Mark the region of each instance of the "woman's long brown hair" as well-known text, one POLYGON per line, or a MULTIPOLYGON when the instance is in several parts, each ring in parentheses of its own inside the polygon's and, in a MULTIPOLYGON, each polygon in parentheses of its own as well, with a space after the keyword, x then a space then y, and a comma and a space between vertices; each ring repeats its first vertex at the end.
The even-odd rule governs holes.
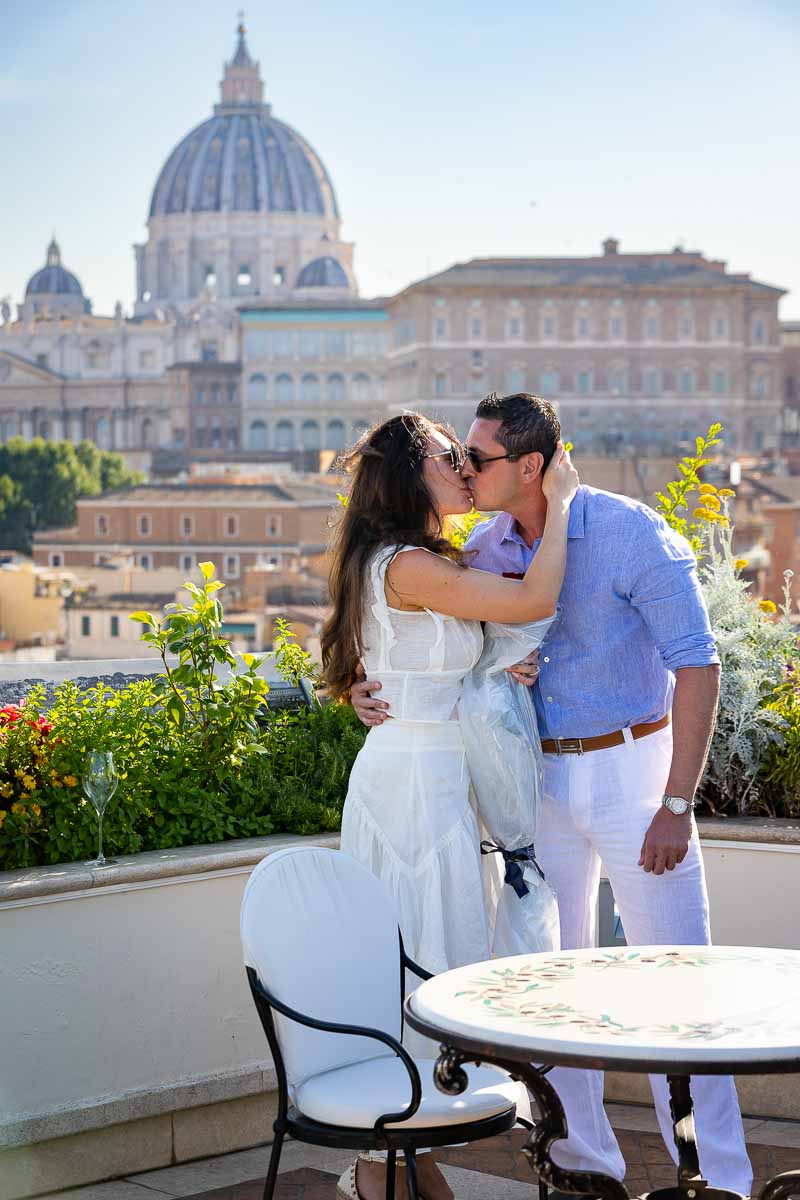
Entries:
POLYGON ((321 642, 324 684, 334 698, 347 698, 363 651, 361 636, 367 568, 372 555, 383 546, 398 544, 419 546, 460 561, 462 555, 443 537, 441 524, 423 476, 423 463, 433 429, 455 440, 453 432, 415 412, 388 419, 365 434, 344 459, 344 467, 354 474, 348 500, 334 533, 329 584, 333 613, 322 629, 321 642))

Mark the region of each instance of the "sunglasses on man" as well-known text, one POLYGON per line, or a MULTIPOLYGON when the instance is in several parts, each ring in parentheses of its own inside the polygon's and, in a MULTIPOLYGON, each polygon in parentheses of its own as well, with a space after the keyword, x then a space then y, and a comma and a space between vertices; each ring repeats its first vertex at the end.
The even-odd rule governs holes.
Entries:
POLYGON ((477 474, 481 473, 483 466, 489 463, 503 460, 516 461, 524 455, 520 453, 511 453, 498 456, 480 457, 476 450, 469 448, 465 449, 458 445, 452 443, 449 449, 424 455, 423 458, 449 458, 451 467, 456 473, 460 472, 467 457, 477 474))

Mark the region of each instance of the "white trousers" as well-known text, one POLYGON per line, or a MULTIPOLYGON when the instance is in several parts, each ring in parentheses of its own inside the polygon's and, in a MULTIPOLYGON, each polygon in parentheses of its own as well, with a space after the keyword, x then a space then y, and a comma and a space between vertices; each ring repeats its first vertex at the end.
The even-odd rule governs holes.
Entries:
MULTIPOLYGON (((594 946, 601 860, 613 890, 628 944, 709 944, 710 936, 707 892, 698 835, 695 827, 684 863, 658 877, 637 866, 644 835, 661 802, 671 762, 672 734, 670 727, 635 742, 631 735, 624 745, 581 755, 545 755, 544 799, 536 839, 536 855, 558 899, 563 950, 594 946)), ((571 1169, 600 1171, 621 1180, 626 1166, 603 1107, 603 1074, 598 1072, 556 1067, 549 1076, 564 1105, 570 1137, 555 1144, 553 1158, 560 1165, 571 1169)), ((701 1171, 712 1186, 750 1195, 752 1178, 735 1087, 731 1077, 693 1076, 691 1082, 701 1171)), ((677 1161, 665 1076, 649 1077, 662 1135, 673 1160, 677 1161)))

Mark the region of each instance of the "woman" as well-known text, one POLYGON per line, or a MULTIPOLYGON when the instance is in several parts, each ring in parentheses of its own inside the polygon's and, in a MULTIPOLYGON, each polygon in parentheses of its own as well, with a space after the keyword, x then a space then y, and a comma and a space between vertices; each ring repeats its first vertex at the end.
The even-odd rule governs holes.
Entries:
MULTIPOLYGON (((569 506, 579 479, 560 444, 542 482, 549 509, 541 545, 525 577, 520 581, 470 569, 443 535, 443 518, 471 511, 471 495, 460 475, 464 450, 442 427, 415 413, 388 419, 365 436, 349 457, 354 479, 335 542, 330 580, 333 613, 322 633, 323 674, 329 690, 335 697, 346 698, 360 662, 380 684, 392 719, 370 731, 353 767, 343 817, 341 847, 383 879, 397 900, 406 950, 415 961, 434 973, 490 957, 477 823, 469 801, 469 781, 456 709, 463 679, 480 657, 483 638, 480 621, 532 622, 554 614, 565 571, 569 506)), ((385 1165, 361 1159, 355 1172, 340 1181, 339 1195, 375 1200, 383 1194, 385 1165)), ((419 1190, 426 1200, 447 1200, 451 1192, 429 1153, 419 1157, 419 1190)))

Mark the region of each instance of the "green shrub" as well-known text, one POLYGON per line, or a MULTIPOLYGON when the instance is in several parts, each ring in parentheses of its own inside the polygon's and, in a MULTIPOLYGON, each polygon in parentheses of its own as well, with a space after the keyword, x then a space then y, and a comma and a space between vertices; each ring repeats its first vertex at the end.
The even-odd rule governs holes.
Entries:
MULTIPOLYGON (((96 815, 82 793, 81 776, 88 753, 96 748, 113 752, 120 784, 109 806, 105 830, 107 853, 115 855, 283 832, 310 834, 339 829, 350 768, 366 733, 348 705, 315 706, 299 713, 269 712, 264 705, 267 684, 257 673, 259 660, 244 654, 241 670, 221 633, 222 611, 211 564, 202 564, 203 587, 190 586, 191 605, 171 605, 163 619, 145 612, 133 615, 145 627, 144 636, 164 654, 165 673, 114 691, 101 684, 80 690, 73 682, 60 685, 45 715, 45 688, 32 688, 23 707, 10 705, 0 711, 0 870, 92 858, 96 845, 96 815), (214 665, 225 663, 232 671, 225 684, 214 679, 214 665), (177 665, 168 664, 166 654, 178 655, 177 665)), ((294 680, 311 672, 310 661, 285 624, 276 645, 276 663, 283 677, 294 680)))

